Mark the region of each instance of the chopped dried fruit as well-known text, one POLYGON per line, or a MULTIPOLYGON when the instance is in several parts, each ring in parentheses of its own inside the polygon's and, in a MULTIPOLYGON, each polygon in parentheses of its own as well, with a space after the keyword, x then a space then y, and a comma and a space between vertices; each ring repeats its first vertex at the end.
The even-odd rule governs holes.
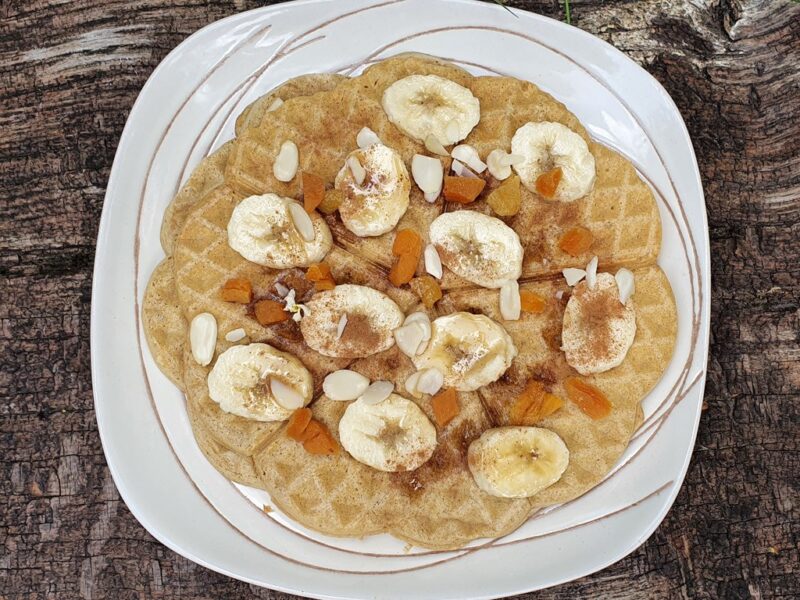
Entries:
POLYGON ((224 301, 245 304, 252 302, 252 287, 250 281, 246 279, 229 279, 224 285, 222 291, 222 298, 224 301))
POLYGON ((561 238, 558 243, 559 248, 563 251, 571 255, 576 257, 588 251, 592 244, 593 238, 592 232, 583 227, 577 226, 568 230, 561 238))
POLYGON ((395 256, 400 256, 407 253, 412 253, 421 252, 422 245, 422 241, 419 235, 413 229, 402 229, 397 232, 392 247, 392 254, 395 256))
POLYGON ((291 316, 284 308, 283 303, 271 300, 259 300, 254 306, 254 311, 256 319, 261 325, 269 325, 288 320, 291 316))
POLYGON ((341 191, 334 189, 325 191, 323 199, 318 208, 323 214, 332 214, 337 210, 343 201, 344 197, 341 191))
POLYGON ((303 442, 307 441, 321 434, 325 429, 323 425, 317 420, 312 418, 306 426, 303 431, 299 437, 298 441, 303 442))
POLYGON ((520 290, 520 297, 521 309, 526 312, 536 314, 541 313, 545 310, 546 302, 544 298, 537 294, 528 290, 520 290))
POLYGON ((310 214, 322 203, 325 197, 325 185, 323 179, 311 173, 303 172, 302 177, 303 201, 304 209, 310 214))
POLYGON ((326 263, 323 262, 311 264, 308 268, 306 274, 306 278, 310 281, 316 282, 329 279, 333 279, 329 265, 326 263))
POLYGON ((303 443, 304 449, 311 454, 322 455, 334 455, 338 453, 339 449, 338 444, 331 434, 327 427, 313 419, 305 430, 306 435, 311 429, 311 434, 304 436, 303 443))
POLYGON ((521 204, 521 194, 520 179, 518 175, 514 174, 508 178, 487 197, 487 202, 494 212, 499 216, 512 216, 518 214, 521 204))
POLYGON ((432 308, 442 297, 442 292, 440 287, 435 278, 429 275, 424 275, 419 277, 413 278, 410 282, 410 286, 414 292, 418 295, 427 308, 432 308))
POLYGON ((525 388, 512 407, 509 418, 510 423, 517 425, 533 425, 560 409, 563 405, 563 400, 557 396, 546 391, 540 381, 532 380, 525 388))
POLYGON ((559 167, 555 167, 555 168, 542 174, 536 179, 535 186, 537 192, 542 196, 546 198, 553 198, 563 175, 563 170, 559 167))
POLYGON ((289 437, 297 441, 301 441, 304 433, 312 418, 312 411, 308 408, 300 408, 293 412, 288 421, 286 432, 289 437))
POLYGON ((315 290, 316 292, 332 290, 335 289, 336 285, 335 281, 331 278, 332 279, 326 279, 315 282, 315 290))
POLYGON ((445 179, 443 192, 446 200, 466 204, 473 202, 483 190, 486 184, 485 180, 478 178, 468 177, 446 176, 445 179))
POLYGON ((570 399, 573 402, 586 414, 593 419, 600 419, 605 417, 610 413, 612 406, 610 402, 601 390, 592 385, 585 382, 576 377, 572 377, 566 380, 564 384, 570 399))
POLYGON ((460 411, 457 399, 457 394, 455 388, 448 388, 441 391, 432 398, 432 407, 435 419, 440 428, 446 426, 454 417, 458 415, 460 411))
POLYGON ((392 284, 398 287, 411 281, 416 272, 420 257, 420 253, 404 253, 397 258, 389 274, 389 279, 392 284))

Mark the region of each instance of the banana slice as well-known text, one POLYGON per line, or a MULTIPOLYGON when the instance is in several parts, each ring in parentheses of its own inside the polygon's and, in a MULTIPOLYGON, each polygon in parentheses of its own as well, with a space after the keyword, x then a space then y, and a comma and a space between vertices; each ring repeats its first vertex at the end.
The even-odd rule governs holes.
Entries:
POLYGON ((432 324, 432 334, 427 349, 421 354, 411 358, 418 371, 434 367, 444 375, 444 387, 454 387, 460 391, 472 391, 497 380, 506 371, 517 354, 517 350, 511 338, 502 326, 485 315, 458 312, 435 319, 432 324))
POLYGON ((538 177, 556 167, 562 168, 562 178, 556 189, 553 199, 566 202, 575 200, 584 196, 592 189, 595 178, 595 160, 585 140, 579 135, 564 125, 554 122, 529 122, 518 129, 512 139, 512 154, 524 157, 523 161, 514 164, 514 168, 520 176, 523 183, 529 190, 536 191, 536 181, 538 177))
POLYGON ((393 229, 409 207, 410 180, 408 172, 399 154, 381 143, 377 143, 351 153, 336 178, 335 186, 343 195, 343 200, 339 207, 339 213, 346 228, 360 237, 368 237, 381 235, 393 229))
POLYGON ((332 237, 328 226, 316 212, 309 216, 303 211, 302 207, 291 199, 271 194, 251 196, 241 201, 234 209, 227 226, 228 242, 231 248, 248 260, 257 264, 277 269, 306 266, 323 259, 332 246, 332 237), (292 214, 298 209, 304 213, 301 217, 309 217, 298 224, 292 214), (308 230, 309 221, 313 228, 308 230))
POLYGON ((378 404, 367 404, 359 400, 349 405, 345 411, 339 423, 339 436, 343 447, 356 460, 378 470, 389 472, 410 471, 418 468, 430 458, 436 447, 437 440, 435 427, 419 407, 411 401, 394 393, 378 404))
POLYGON ((309 312, 300 322, 301 332, 307 344, 313 349, 326 356, 354 358, 365 357, 390 348, 395 342, 392 332, 403 324, 404 313, 392 299, 377 290, 363 286, 347 284, 338 285, 332 290, 315 294, 306 304, 309 312), (338 337, 338 325, 343 314, 347 314, 347 325, 338 337))
POLYGON ((468 450, 468 465, 477 486, 490 495, 508 498, 522 498, 532 496, 555 483, 560 479, 569 462, 569 451, 561 438, 555 433, 547 429, 532 427, 503 427, 487 430, 476 440, 471 443, 468 450))
POLYGON ((395 82, 385 90, 382 101, 383 107, 390 121, 406 134, 424 144, 428 135, 433 135, 441 144, 448 145, 453 144, 467 137, 480 120, 480 103, 470 90, 450 80, 434 75, 411 75, 395 82))
POLYGON ((468 210, 461 210, 442 214, 431 223, 429 233, 431 242, 435 247, 442 263, 459 276, 472 282, 487 288, 500 288, 507 280, 516 280, 520 277, 522 269, 523 250, 518 234, 499 219, 468 210))
POLYGON ((587 281, 582 281, 574 288, 564 313, 562 332, 562 349, 565 353, 567 362, 581 374, 586 375, 607 371, 621 364, 634 340, 636 332, 636 322, 635 305, 632 298, 628 298, 626 304, 622 303, 615 277, 608 273, 597 273, 594 287, 590 288, 587 281))
POLYGON ((293 410, 309 403, 312 397, 313 385, 311 374, 297 358, 262 342, 246 345, 233 346, 219 356, 208 376, 207 382, 210 396, 225 411, 249 419, 261 421, 281 421, 289 418, 293 410))

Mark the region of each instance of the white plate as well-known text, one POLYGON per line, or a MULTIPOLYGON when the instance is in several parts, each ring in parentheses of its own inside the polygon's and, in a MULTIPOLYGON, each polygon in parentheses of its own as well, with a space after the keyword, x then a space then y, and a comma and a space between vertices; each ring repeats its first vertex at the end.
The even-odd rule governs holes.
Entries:
POLYGON ((689 463, 700 413, 708 345, 709 305, 709 257, 705 208, 699 175, 689 137, 676 107, 660 84, 613 47, 582 31, 553 20, 516 10, 517 18, 493 4, 456 0, 336 1, 307 0, 242 13, 206 27, 181 44, 158 67, 141 92, 122 135, 107 190, 98 241, 92 303, 92 367, 97 420, 109 467, 122 497, 147 530, 172 549, 209 568, 252 583, 305 595, 329 598, 480 598, 515 594, 575 579, 614 563, 641 544, 656 529, 675 498, 689 463), (305 530, 277 513, 265 514, 250 501, 269 503, 264 493, 234 486, 210 467, 194 443, 181 395, 156 368, 146 348, 138 316, 146 281, 163 254, 158 239, 163 211, 187 173, 207 153, 232 136, 234 117, 247 103, 288 78, 312 71, 349 72, 379 58, 411 49, 455 60, 477 74, 502 73, 533 81, 568 105, 596 138, 628 155, 656 191, 663 221, 663 247, 659 262, 671 280, 678 303, 679 329, 675 358, 660 383, 644 402, 646 423, 608 479, 582 498, 533 519, 504 539, 484 541, 459 552, 432 553, 408 548, 387 535, 360 540, 330 538, 305 530))

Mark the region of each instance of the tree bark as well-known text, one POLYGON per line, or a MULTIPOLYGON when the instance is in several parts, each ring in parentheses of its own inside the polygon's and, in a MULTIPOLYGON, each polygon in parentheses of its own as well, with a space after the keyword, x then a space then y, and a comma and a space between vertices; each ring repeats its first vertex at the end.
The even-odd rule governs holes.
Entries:
MULTIPOLYGON (((91 274, 98 220, 114 151, 128 113, 146 78, 167 52, 195 30, 215 20, 259 4, 251 1, 172 0, 52 2, 0 0, 0 178, 0 287, 0 399, 0 599, 79 598, 289 598, 210 572, 163 547, 137 523, 120 499, 102 455, 93 411, 89 361, 89 318, 91 274)), ((800 384, 800 5, 789 1, 717 0, 669 1, 573 0, 571 22, 624 50, 662 82, 677 103, 693 138, 706 192, 712 251, 712 343, 704 412, 693 461, 675 505, 654 535, 638 550, 602 572, 535 595, 539 598, 800 598, 798 543, 798 436, 800 384)), ((564 13, 558 1, 521 0, 507 4, 561 19, 564 13)))

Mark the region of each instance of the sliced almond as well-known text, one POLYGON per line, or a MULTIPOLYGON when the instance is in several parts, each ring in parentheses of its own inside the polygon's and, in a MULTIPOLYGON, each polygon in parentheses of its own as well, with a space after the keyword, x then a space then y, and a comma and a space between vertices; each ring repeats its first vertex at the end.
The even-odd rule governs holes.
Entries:
POLYGON ((366 178, 366 171, 356 156, 350 155, 346 162, 348 167, 350 170, 357 185, 362 186, 366 178))
POLYGON ((597 278, 598 257, 594 256, 587 265, 586 270, 586 279, 587 285, 589 289, 594 289, 596 284, 597 278))
POLYGON ((299 154, 297 146, 291 141, 285 141, 282 145, 273 165, 273 173, 276 179, 283 182, 289 182, 294 178, 297 172, 299 163, 299 154))
POLYGON ((452 171, 458 176, 461 177, 478 178, 478 176, 465 165, 458 160, 453 159, 451 166, 452 171))
POLYGON ((441 192, 443 183, 443 167, 440 159, 417 154, 416 153, 412 159, 412 175, 414 180, 417 185, 424 193, 438 196, 441 192))
POLYGON ((270 380, 270 390, 277 403, 284 408, 288 410, 294 410, 304 406, 304 399, 302 395, 293 388, 279 379, 272 377, 270 380))
POLYGON ((403 353, 412 358, 416 355, 420 346, 424 341, 425 333, 422 327, 419 323, 410 323, 397 329, 393 332, 396 344, 403 353))
POLYGON ((424 251, 424 259, 426 271, 428 273, 434 277, 441 279, 443 275, 443 269, 440 257, 434 245, 428 244, 424 251))
POLYGON ((562 273, 565 278, 566 282, 570 287, 574 286, 582 280, 586 275, 586 271, 582 269, 572 268, 566 268, 562 270, 562 273))
POLYGON ((521 312, 521 302, 518 282, 514 280, 505 282, 500 290, 500 311, 502 316, 505 320, 512 321, 519 320, 521 312))
POLYGON ((449 153, 438 138, 436 138, 433 134, 429 134, 425 140, 425 145, 426 149, 432 153, 445 157, 449 156, 449 153))
POLYGON ((203 366, 207 366, 213 358, 216 344, 217 334, 217 322, 215 318, 212 314, 206 312, 196 315, 192 320, 190 326, 190 344, 193 357, 197 363, 203 366))
POLYGON ((337 332, 336 339, 338 340, 341 338, 348 321, 348 317, 346 313, 343 313, 337 325, 337 332))
POLYGON ((625 268, 620 268, 615 275, 618 288, 620 301, 624 305, 626 305, 631 296, 635 293, 635 278, 633 272, 625 268))
POLYGON ((274 286, 277 293, 281 298, 285 298, 289 293, 289 288, 279 282, 276 282, 274 286))
POLYGON ((496 149, 491 151, 487 157, 487 162, 488 169, 492 176, 499 180, 505 180, 510 176, 512 171, 510 166, 504 163, 503 159, 506 155, 506 152, 501 149, 496 149))
POLYGON ((394 389, 394 385, 388 381, 376 381, 369 385, 362 395, 358 399, 359 401, 369 405, 373 405, 382 402, 391 395, 394 389))
POLYGON ((243 328, 239 328, 230 331, 225 335, 225 339, 229 342, 234 343, 240 341, 246 337, 246 333, 243 328))
POLYGON ((315 234, 314 227, 311 218, 301 205, 295 202, 291 202, 289 205, 289 212, 295 227, 305 241, 310 242, 314 240, 315 234))
POLYGON ((284 103, 284 101, 280 98, 276 98, 270 105, 267 110, 267 112, 272 112, 276 110, 281 107, 284 103))
POLYGON ((361 149, 365 149, 376 144, 383 144, 375 132, 368 127, 363 127, 359 132, 356 139, 358 147, 361 149))
POLYGON ((404 321, 404 326, 413 323, 419 323, 424 332, 424 341, 428 341, 431 337, 432 333, 430 318, 425 312, 418 311, 407 316, 404 321))
POLYGON ((416 390, 421 393, 432 395, 436 394, 441 388, 443 386, 444 380, 443 374, 437 369, 433 368, 429 368, 421 372, 419 379, 416 385, 416 390))
POLYGON ((417 388, 422 372, 416 371, 406 379, 405 384, 406 391, 418 399, 421 395, 417 388))
POLYGON ((451 155, 454 159, 458 160, 467 165, 471 169, 477 173, 481 173, 487 169, 487 164, 481 160, 477 151, 474 147, 466 144, 462 144, 453 148, 451 155))
POLYGON ((344 369, 333 372, 326 376, 323 382, 323 391, 328 398, 335 401, 348 401, 355 400, 365 392, 369 386, 369 379, 359 373, 351 370, 344 369))

